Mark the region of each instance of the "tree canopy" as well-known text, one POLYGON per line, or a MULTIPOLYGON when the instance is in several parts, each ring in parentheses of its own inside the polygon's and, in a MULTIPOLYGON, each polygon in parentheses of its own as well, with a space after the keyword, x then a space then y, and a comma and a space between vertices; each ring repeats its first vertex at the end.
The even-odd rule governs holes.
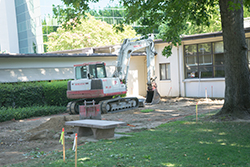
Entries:
MULTIPOLYGON (((118 24, 123 22, 123 20, 126 10, 122 7, 118 6, 114 7, 108 6, 102 9, 90 9, 86 8, 87 12, 86 10, 85 13, 88 13, 93 16, 97 18, 104 18, 104 21, 108 23, 109 24, 118 24)), ((76 18, 75 22, 76 21, 77 22, 84 16, 83 13, 79 13, 71 6, 73 5, 66 5, 64 6, 60 5, 56 5, 58 6, 53 5, 53 14, 55 18, 57 18, 60 23, 65 23, 71 19, 76 18)))
POLYGON ((133 38, 136 36, 136 32, 132 28, 131 26, 124 26, 124 32, 116 31, 115 28, 111 25, 101 20, 97 20, 92 16, 88 14, 88 17, 82 18, 78 22, 74 21, 77 19, 70 19, 65 25, 65 27, 58 28, 56 32, 53 32, 48 35, 48 41, 47 43, 48 47, 48 51, 68 50, 73 49, 88 47, 95 47, 99 46, 112 45, 120 43, 125 38, 133 38))

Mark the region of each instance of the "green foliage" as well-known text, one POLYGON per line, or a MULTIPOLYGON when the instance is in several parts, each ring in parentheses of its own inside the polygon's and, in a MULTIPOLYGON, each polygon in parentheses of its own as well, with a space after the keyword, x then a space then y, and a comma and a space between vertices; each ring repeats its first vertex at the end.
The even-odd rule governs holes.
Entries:
POLYGON ((124 94, 119 95, 115 95, 111 98, 123 97, 122 98, 126 97, 126 93, 124 94))
POLYGON ((228 1, 229 5, 229 10, 233 10, 231 11, 235 10, 239 10, 241 8, 241 4, 238 2, 228 1))
MULTIPOLYGON (((91 15, 95 17, 101 17, 105 20, 102 20, 106 22, 109 24, 117 24, 122 22, 125 14, 125 9, 122 7, 118 7, 120 6, 112 7, 108 6, 103 9, 98 10, 92 9, 86 10, 85 13, 89 13, 91 15)), ((58 6, 53 5, 53 13, 56 19, 57 18, 59 21, 59 23, 62 23, 62 26, 65 26, 65 23, 71 19, 77 18, 76 21, 77 22, 79 23, 80 18, 81 18, 86 14, 81 13, 77 13, 73 7, 71 6, 66 6, 68 5, 63 6, 57 5, 58 6)))
POLYGON ((43 89, 41 84, 27 83, 18 83, 14 84, 0 84, 0 97, 1 95, 0 102, 0 108, 1 106, 8 107, 26 107, 34 105, 43 105, 44 103, 43 93, 43 89))
POLYGON ((14 119, 14 120, 18 120, 32 117, 41 116, 51 115, 54 114, 61 113, 65 112, 66 108, 65 106, 32 106, 34 107, 16 108, 9 108, 1 107, 0 110, 0 122, 2 122, 14 119))
POLYGON ((145 110, 141 110, 141 112, 146 113, 148 113, 154 111, 154 109, 143 109, 145 110))
POLYGON ((20 82, 21 83, 0 84, 0 107, 7 107, 7 108, 11 107, 16 108, 20 107, 41 106, 45 105, 60 106, 66 106, 69 101, 66 96, 67 86, 67 81, 59 81, 55 82, 33 82, 29 83, 29 82, 24 83, 20 82))
POLYGON ((132 38, 136 36, 136 32, 133 30, 131 26, 124 26, 124 31, 122 32, 116 32, 112 25, 108 24, 107 23, 100 20, 97 20, 92 16, 88 14, 87 16, 89 17, 80 19, 80 23, 76 22, 76 19, 72 19, 66 23, 66 24, 65 28, 58 28, 56 32, 51 33, 48 37, 48 43, 47 43, 49 51, 66 50, 79 48, 90 47, 94 47, 108 45, 112 45, 120 43, 124 38, 132 38))
POLYGON ((46 103, 46 105, 65 106, 66 106, 69 101, 70 100, 66 97, 67 85, 67 81, 62 81, 58 82, 47 82, 43 83, 43 90, 44 96, 46 103))
MULTIPOLYGON (((48 37, 47 35, 53 32, 57 32, 56 31, 59 26, 54 26, 49 24, 49 26, 47 23, 45 18, 43 21, 42 19, 42 23, 43 27, 42 25, 43 37, 43 41, 44 43, 48 42, 48 37)), ((47 52, 47 47, 45 43, 44 48, 44 52, 47 52)), ((53 19, 55 18, 50 18, 53 19)))
POLYGON ((53 5, 53 13, 56 19, 57 18, 59 22, 59 23, 63 24, 64 27, 64 23, 65 23, 71 19, 76 18, 76 22, 79 22, 79 18, 81 17, 81 13, 77 13, 76 14, 75 9, 68 5, 63 6, 57 5, 58 6, 53 5))
POLYGON ((98 17, 122 17, 124 16, 124 12, 125 12, 123 7, 118 7, 120 6, 114 7, 108 7, 110 6, 106 7, 103 9, 96 11, 98 10, 90 10, 90 14, 93 16, 98 17))
POLYGON ((215 8, 214 12, 208 19, 209 25, 211 25, 212 26, 200 25, 192 24, 191 22, 187 22, 187 27, 183 34, 188 35, 196 34, 207 33, 221 31, 222 29, 221 25, 221 21, 219 9, 219 7, 218 5, 213 8, 215 8))

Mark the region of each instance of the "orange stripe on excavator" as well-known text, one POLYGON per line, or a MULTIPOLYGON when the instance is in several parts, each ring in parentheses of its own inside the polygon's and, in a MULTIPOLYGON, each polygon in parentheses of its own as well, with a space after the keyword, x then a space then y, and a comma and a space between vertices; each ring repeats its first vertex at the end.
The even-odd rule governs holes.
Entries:
POLYGON ((67 97, 70 99, 75 99, 86 98, 84 99, 89 98, 98 98, 108 96, 112 96, 121 94, 125 94, 127 92, 125 91, 120 92, 108 93, 104 94, 103 91, 103 89, 95 89, 97 90, 92 90, 76 91, 69 91, 68 89, 67 93, 67 97))

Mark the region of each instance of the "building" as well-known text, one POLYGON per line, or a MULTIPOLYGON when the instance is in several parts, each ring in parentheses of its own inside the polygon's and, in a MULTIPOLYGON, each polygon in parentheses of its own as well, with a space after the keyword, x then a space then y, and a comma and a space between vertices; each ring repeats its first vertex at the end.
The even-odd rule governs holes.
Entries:
POLYGON ((0 28, 0 52, 19 53, 43 53, 42 27, 40 17, 41 16, 40 9, 40 0, 0 0, 0 21, 1 19, 0 28))
MULTIPOLYGON (((224 59, 223 54, 224 52, 221 32, 214 33, 210 33, 195 35, 184 36, 180 46, 172 48, 172 55, 168 58, 162 55, 162 51, 168 44, 160 40, 156 40, 155 43, 156 51, 158 54, 155 58, 156 81, 160 95, 164 97, 175 97, 179 96, 188 97, 206 97, 223 98, 225 88, 224 59)), ((107 65, 107 70, 110 77, 116 64, 116 62, 118 45, 79 49, 67 51, 61 51, 44 54, 0 54, 0 82, 36 81, 39 80, 51 80, 72 79, 74 78, 73 69, 73 64, 79 64, 86 62, 104 61, 107 65)), ((131 58, 128 80, 128 94, 136 96, 138 95, 145 96, 146 92, 147 73, 146 66, 146 58, 145 53, 135 52, 131 58)), ((250 28, 246 28, 245 31, 249 50, 248 60, 250 60, 250 28)))

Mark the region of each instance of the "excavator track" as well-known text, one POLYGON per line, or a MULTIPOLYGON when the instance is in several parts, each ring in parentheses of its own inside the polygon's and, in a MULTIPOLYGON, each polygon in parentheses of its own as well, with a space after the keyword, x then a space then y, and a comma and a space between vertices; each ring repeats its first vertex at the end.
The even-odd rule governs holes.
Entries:
POLYGON ((79 105, 82 104, 83 104, 84 100, 83 98, 83 100, 79 100, 70 102, 67 104, 67 108, 66 111, 70 114, 72 115, 79 114, 79 105))
MULTIPOLYGON (((138 108, 139 106, 139 102, 138 98, 134 97, 128 97, 124 98, 119 97, 111 99, 107 100, 104 100, 99 102, 101 111, 102 114, 119 112, 128 110, 138 108)), ((67 104, 67 108, 66 110, 69 114, 74 115, 79 114, 79 105, 83 105, 84 103, 84 98, 83 100, 79 100, 70 102, 67 104)))
POLYGON ((127 110, 134 109, 139 107, 139 102, 138 98, 134 97, 128 97, 124 98, 118 97, 113 99, 105 100, 100 102, 100 106, 102 114, 110 113, 119 112, 127 110))

